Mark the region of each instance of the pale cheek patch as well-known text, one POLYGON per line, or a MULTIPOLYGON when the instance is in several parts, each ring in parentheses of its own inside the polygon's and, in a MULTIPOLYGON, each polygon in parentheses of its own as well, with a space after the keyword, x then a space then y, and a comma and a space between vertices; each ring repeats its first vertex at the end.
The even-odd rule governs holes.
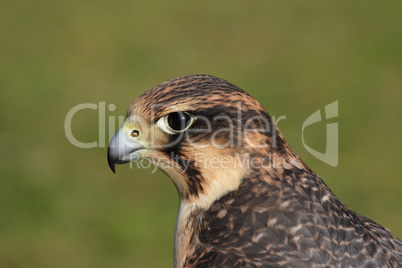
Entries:
POLYGON ((191 152, 187 151, 184 153, 188 156, 192 156, 195 159, 200 172, 204 180, 202 184, 203 190, 199 195, 190 199, 189 202, 193 202, 198 207, 206 210, 211 206, 213 202, 217 200, 224 195, 237 189, 248 170, 247 165, 239 165, 236 161, 235 157, 233 157, 225 150, 216 150, 206 149, 202 150, 198 149, 197 152, 198 156, 191 155, 191 152), (216 159, 212 161, 207 159, 216 159), (204 163, 209 161, 211 163, 204 163))

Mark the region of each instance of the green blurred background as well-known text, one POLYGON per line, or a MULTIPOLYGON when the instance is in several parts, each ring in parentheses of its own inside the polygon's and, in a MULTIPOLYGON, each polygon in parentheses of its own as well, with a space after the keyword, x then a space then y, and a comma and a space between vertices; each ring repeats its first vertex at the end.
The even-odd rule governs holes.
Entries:
MULTIPOLYGON (((402 234, 402 182, 400 174, 401 159, 402 37, 401 1, 340 1, 310 2, 166 1, 7 1, 0 2, 0 147, 0 267, 171 267, 173 262, 173 235, 178 199, 174 186, 166 176, 159 171, 118 166, 116 175, 109 170, 106 159, 106 148, 81 149, 74 146, 66 139, 63 122, 69 110, 80 103, 115 104, 117 108, 113 111, 106 110, 106 118, 124 115, 129 104, 136 96, 160 82, 185 74, 208 73, 225 79, 243 88, 260 101, 273 117, 286 116, 278 125, 290 144, 313 170, 318 173, 342 201, 356 211, 384 225, 401 238, 402 234), (301 137, 301 127, 305 119, 315 111, 336 100, 339 106, 339 166, 334 168, 315 158, 304 148, 301 137)), ((74 137, 83 142, 98 141, 98 110, 85 109, 77 113, 71 122, 74 137)), ((325 151, 325 121, 306 129, 306 143, 313 148, 325 151)), ((110 138, 107 133, 103 141, 107 145, 110 138)), ((110 126, 106 121, 106 134, 110 126)), ((117 130, 117 124, 110 127, 117 130)))

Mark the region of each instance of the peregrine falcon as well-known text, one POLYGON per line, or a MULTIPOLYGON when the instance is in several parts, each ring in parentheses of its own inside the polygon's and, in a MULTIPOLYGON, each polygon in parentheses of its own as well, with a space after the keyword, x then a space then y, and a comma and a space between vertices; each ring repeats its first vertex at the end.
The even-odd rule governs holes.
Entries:
POLYGON ((176 223, 174 245, 174 267, 402 267, 402 243, 388 230, 369 219, 350 210, 340 202, 318 175, 307 166, 287 143, 268 113, 254 98, 238 87, 222 79, 208 75, 191 75, 175 78, 157 85, 135 99, 129 107, 125 122, 112 139, 108 149, 108 164, 115 173, 115 165, 144 159, 155 165, 170 177, 178 191, 180 202, 176 223))

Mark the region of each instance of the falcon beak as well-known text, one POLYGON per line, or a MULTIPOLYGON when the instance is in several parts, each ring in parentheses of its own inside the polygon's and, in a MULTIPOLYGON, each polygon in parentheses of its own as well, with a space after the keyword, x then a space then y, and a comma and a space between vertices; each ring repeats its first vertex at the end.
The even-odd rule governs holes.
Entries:
POLYGON ((144 146, 137 142, 132 138, 126 135, 124 130, 122 127, 113 137, 109 144, 108 151, 108 164, 111 169, 115 174, 115 164, 122 164, 131 162, 137 160, 141 158, 144 151, 146 150, 144 146))

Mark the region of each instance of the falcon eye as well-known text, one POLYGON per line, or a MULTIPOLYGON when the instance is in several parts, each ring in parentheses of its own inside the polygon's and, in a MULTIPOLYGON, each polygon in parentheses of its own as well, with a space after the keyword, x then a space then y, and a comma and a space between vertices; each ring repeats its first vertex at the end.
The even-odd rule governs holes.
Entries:
POLYGON ((193 120, 192 116, 190 114, 183 112, 176 112, 169 114, 167 117, 167 122, 172 131, 176 132, 180 132, 185 130, 189 127, 193 120))
POLYGON ((194 116, 187 112, 174 112, 160 118, 156 123, 156 127, 157 126, 165 132, 169 134, 176 134, 182 132, 183 132, 189 128, 195 120, 194 116))

